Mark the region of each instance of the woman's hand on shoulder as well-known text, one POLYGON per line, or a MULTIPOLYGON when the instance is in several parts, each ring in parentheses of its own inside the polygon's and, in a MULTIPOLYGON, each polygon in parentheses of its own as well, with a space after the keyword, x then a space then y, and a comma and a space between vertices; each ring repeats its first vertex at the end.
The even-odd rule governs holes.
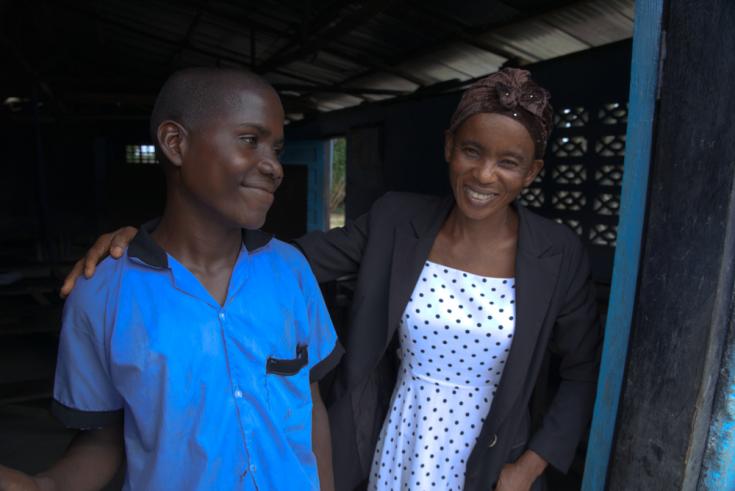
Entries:
POLYGON ((528 450, 515 462, 507 464, 502 468, 497 484, 496 491, 529 491, 534 483, 541 475, 548 464, 543 458, 531 450, 528 450))
POLYGON ((124 251, 135 236, 138 230, 134 227, 124 227, 112 232, 101 235, 87 252, 85 256, 77 261, 72 269, 66 277, 60 291, 60 296, 63 298, 67 297, 72 291, 77 280, 83 273, 86 278, 92 277, 98 264, 109 255, 116 259, 120 258, 124 251))

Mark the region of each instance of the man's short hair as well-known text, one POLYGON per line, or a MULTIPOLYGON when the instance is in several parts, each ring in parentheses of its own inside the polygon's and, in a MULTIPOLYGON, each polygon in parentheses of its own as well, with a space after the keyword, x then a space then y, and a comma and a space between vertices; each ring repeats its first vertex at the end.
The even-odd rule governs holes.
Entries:
POLYGON ((151 115, 150 130, 153 141, 158 148, 157 133, 159 125, 166 120, 174 120, 189 129, 195 128, 206 120, 225 111, 228 104, 234 103, 237 93, 232 89, 245 87, 254 90, 274 90, 270 84, 257 74, 243 70, 203 67, 201 68, 188 68, 173 73, 164 84, 159 92, 151 115))

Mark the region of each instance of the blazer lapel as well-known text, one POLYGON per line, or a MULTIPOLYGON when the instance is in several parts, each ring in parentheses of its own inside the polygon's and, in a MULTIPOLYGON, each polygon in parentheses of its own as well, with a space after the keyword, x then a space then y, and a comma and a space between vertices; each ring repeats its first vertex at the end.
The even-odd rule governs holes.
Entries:
POLYGON ((514 338, 502 379, 494 400, 488 420, 494 429, 500 427, 526 386, 535 382, 528 379, 528 373, 533 357, 538 355, 536 348, 547 311, 556 286, 562 256, 560 252, 549 248, 547 242, 539 239, 527 222, 527 213, 519 204, 518 208, 520 220, 518 250, 516 260, 516 322, 514 338))
POLYGON ((389 289, 389 309, 385 345, 389 343, 398 325, 401 316, 418 279, 430 252, 436 237, 453 203, 453 199, 449 197, 439 202, 431 212, 418 215, 411 220, 410 226, 397 228, 395 234, 389 289))

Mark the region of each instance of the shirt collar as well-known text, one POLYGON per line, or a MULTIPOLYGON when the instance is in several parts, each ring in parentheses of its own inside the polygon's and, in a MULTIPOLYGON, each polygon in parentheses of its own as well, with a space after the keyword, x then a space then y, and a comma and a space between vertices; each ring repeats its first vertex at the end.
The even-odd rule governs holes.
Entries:
MULTIPOLYGON (((160 222, 160 217, 142 225, 128 247, 128 257, 136 259, 154 268, 165 269, 169 268, 167 253, 155 241, 150 235, 160 222)), ((242 236, 243 242, 248 252, 252 253, 266 246, 273 238, 272 234, 267 233, 260 230, 252 230, 242 229, 242 236)))

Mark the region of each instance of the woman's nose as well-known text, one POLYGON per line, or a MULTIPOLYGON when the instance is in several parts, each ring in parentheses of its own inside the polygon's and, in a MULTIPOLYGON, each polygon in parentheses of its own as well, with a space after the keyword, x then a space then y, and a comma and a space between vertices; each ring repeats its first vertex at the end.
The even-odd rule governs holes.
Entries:
POLYGON ((496 180, 497 174, 497 163, 495 160, 487 159, 478 167, 477 172, 477 177, 480 182, 492 182, 496 180))

